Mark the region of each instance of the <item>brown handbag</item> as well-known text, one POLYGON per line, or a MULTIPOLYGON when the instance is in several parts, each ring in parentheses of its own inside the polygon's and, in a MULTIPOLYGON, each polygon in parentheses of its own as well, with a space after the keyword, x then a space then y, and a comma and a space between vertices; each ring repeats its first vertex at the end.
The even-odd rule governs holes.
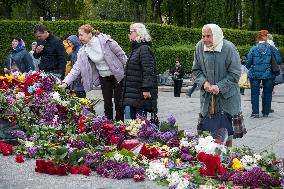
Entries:
POLYGON ((244 120, 242 113, 241 112, 233 116, 233 120, 232 123, 234 132, 234 136, 232 137, 237 138, 242 138, 247 132, 245 127, 244 120))

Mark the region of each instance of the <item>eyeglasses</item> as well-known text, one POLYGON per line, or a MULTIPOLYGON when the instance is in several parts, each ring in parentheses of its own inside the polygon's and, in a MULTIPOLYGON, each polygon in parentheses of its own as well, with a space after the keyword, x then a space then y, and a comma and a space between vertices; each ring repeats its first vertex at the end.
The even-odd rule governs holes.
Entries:
POLYGON ((130 33, 135 32, 135 30, 129 30, 129 34, 132 34, 130 33))

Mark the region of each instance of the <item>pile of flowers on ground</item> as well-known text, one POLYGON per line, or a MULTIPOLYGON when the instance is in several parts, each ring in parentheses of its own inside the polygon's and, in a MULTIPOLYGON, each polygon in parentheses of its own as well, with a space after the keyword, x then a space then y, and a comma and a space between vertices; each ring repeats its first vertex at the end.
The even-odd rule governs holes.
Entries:
POLYGON ((0 76, 0 119, 9 123, 18 129, 13 130, 11 134, 16 137, 18 144, 14 146, 0 141, 0 152, 4 155, 16 154, 16 162, 23 163, 26 158, 36 158, 35 171, 39 173, 62 176, 70 174, 82 174, 88 176, 96 173, 102 176, 118 179, 132 178, 136 181, 143 181, 145 177, 162 185, 167 185, 170 189, 203 188, 242 188, 246 187, 255 188, 277 188, 284 187, 284 169, 283 162, 276 159, 275 154, 264 152, 260 154, 256 154, 247 148, 228 148, 216 141, 210 136, 198 136, 194 133, 177 129, 176 119, 172 116, 158 125, 152 123, 144 117, 139 117, 135 120, 123 122, 113 122, 95 114, 95 106, 100 100, 78 99, 59 89, 54 77, 38 72, 31 72, 25 75, 0 76))

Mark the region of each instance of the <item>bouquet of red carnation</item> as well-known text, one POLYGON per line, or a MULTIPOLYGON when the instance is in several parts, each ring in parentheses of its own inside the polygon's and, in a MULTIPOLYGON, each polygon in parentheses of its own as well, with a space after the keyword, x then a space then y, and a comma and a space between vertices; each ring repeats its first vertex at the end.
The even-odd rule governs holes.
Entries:
POLYGON ((227 170, 221 164, 220 157, 217 155, 209 154, 203 153, 205 152, 201 152, 197 154, 197 157, 198 161, 203 162, 205 164, 206 168, 200 168, 199 172, 200 172, 201 175, 212 176, 216 176, 216 172, 217 173, 220 175, 224 174, 227 170))

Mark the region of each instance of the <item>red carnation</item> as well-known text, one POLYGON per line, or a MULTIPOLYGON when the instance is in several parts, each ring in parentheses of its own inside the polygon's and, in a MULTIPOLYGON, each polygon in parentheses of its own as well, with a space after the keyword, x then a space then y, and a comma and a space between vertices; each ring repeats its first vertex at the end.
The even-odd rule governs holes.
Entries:
POLYGON ((150 150, 151 157, 149 158, 156 158, 160 155, 159 154, 158 150, 154 147, 153 146, 150 150))
POLYGON ((39 95, 43 94, 43 90, 41 89, 39 89, 35 91, 35 94, 39 95))
POLYGON ((49 168, 48 166, 46 173, 50 175, 53 175, 57 173, 57 170, 55 166, 50 166, 49 168))
POLYGON ((15 159, 17 163, 23 163, 24 161, 24 159, 22 155, 16 155, 15 159))
POLYGON ((110 137, 110 140, 112 144, 117 144, 118 142, 118 141, 114 134, 113 133, 110 137))
POLYGON ((51 161, 47 161, 46 163, 46 167, 54 167, 54 162, 50 160, 51 161))
POLYGON ((90 171, 91 171, 89 167, 84 167, 84 168, 81 172, 82 174, 86 176, 90 176, 90 171))
POLYGON ((56 171, 57 175, 62 176, 68 175, 67 174, 67 168, 65 164, 60 164, 57 169, 57 173, 56 171))
POLYGON ((110 124, 106 124, 102 126, 102 129, 111 130, 113 130, 114 126, 115 125, 110 124))
POLYGON ((201 162, 205 161, 204 160, 204 157, 207 155, 203 152, 201 152, 197 154, 197 159, 201 162))
POLYGON ((139 175, 137 174, 133 176, 133 179, 136 181, 142 181, 146 178, 145 177, 144 175, 139 175))
POLYGON ((28 99, 27 97, 24 101, 24 103, 28 104, 30 101, 29 97, 28 99))
POLYGON ((69 166, 71 167, 68 167, 68 171, 72 174, 78 174, 79 172, 80 171, 73 166, 69 166))
POLYGON ((2 152, 3 156, 6 156, 12 153, 13 151, 13 145, 4 143, 5 142, 0 142, 0 149, 2 152))
POLYGON ((142 155, 146 156, 147 158, 149 156, 150 152, 150 151, 146 146, 144 143, 139 153, 142 155))
POLYGON ((222 166, 219 166, 218 170, 218 174, 221 175, 222 175, 228 170, 222 166))
POLYGON ((40 159, 38 160, 36 160, 36 166, 35 171, 41 173, 47 173, 47 166, 45 161, 40 159))
POLYGON ((17 123, 17 121, 15 119, 11 124, 11 126, 15 126, 17 123))

